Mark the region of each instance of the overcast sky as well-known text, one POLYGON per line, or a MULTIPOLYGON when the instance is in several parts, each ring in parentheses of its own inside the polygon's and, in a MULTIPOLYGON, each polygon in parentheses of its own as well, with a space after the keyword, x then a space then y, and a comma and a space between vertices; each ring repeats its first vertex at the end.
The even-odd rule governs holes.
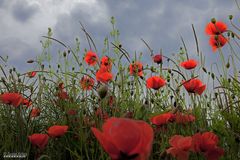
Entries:
POLYGON ((26 60, 35 58, 42 51, 40 41, 43 35, 46 35, 48 26, 53 29, 54 37, 72 46, 76 37, 80 37, 80 41, 85 41, 79 23, 80 20, 85 26, 95 40, 99 51, 102 50, 104 38, 109 34, 111 28, 110 17, 115 16, 117 23, 117 27, 120 31, 120 40, 122 41, 124 48, 128 49, 130 53, 138 52, 148 52, 140 38, 144 38, 157 53, 161 47, 165 55, 178 52, 181 45, 180 34, 184 39, 188 48, 190 56, 194 57, 196 54, 196 50, 191 24, 194 24, 198 36, 201 49, 204 55, 208 56, 207 63, 215 62, 219 60, 219 54, 214 54, 208 44, 208 38, 205 34, 204 29, 207 24, 213 16, 218 20, 222 20, 228 24, 228 15, 232 14, 236 16, 240 13, 234 1, 235 0, 97 0, 6 0, 0 0, 0 55, 9 55, 10 64, 13 64, 21 70, 26 70, 28 66, 26 60))

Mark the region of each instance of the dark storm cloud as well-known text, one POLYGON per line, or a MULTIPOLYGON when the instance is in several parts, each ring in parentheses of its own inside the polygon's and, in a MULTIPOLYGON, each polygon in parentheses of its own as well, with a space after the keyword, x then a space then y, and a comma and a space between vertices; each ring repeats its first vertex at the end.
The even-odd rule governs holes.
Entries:
MULTIPOLYGON (((141 40, 141 38, 147 41, 155 52, 159 52, 159 49, 162 48, 164 54, 169 56, 173 53, 177 53, 182 44, 180 38, 182 36, 188 48, 189 53, 191 57, 196 57, 196 47, 191 26, 191 24, 194 24, 198 37, 201 50, 207 57, 207 63, 211 64, 219 59, 219 54, 213 54, 211 48, 208 44, 208 39, 203 30, 212 17, 214 17, 227 23, 227 16, 230 14, 237 15, 238 11, 234 2, 235 1, 217 0, 203 0, 199 1, 193 0, 149 1, 144 0, 132 1, 123 0, 121 1, 108 1, 97 1, 91 5, 91 3, 74 3, 74 7, 66 12, 62 13, 55 17, 56 23, 53 27, 53 36, 69 45, 74 46, 74 41, 76 37, 80 37, 81 47, 81 52, 83 52, 83 48, 88 48, 87 42, 80 26, 79 21, 83 23, 87 30, 92 36, 95 41, 99 52, 102 50, 104 37, 108 36, 111 29, 110 17, 114 16, 117 22, 116 26, 120 31, 120 40, 124 48, 126 48, 133 57, 135 50, 138 54, 142 51, 145 56, 144 61, 149 61, 150 59, 147 48, 146 47, 141 40)), ((35 5, 31 5, 28 3, 21 3, 19 2, 14 4, 11 11, 16 19, 19 21, 27 23, 29 18, 38 12, 39 8, 35 5)), ((63 3, 64 0, 60 2, 56 0, 52 0, 50 4, 55 6, 59 3, 63 3)), ((60 45, 56 45, 52 48, 57 52, 60 45)), ((26 53, 27 49, 21 55, 31 55, 30 53, 26 53)), ((40 38, 45 33, 39 33, 40 38)), ((31 34, 31 30, 29 30, 29 34, 31 34)), ((42 22, 43 23, 50 23, 48 22, 42 22)))
POLYGON ((39 9, 38 6, 33 4, 29 4, 29 2, 24 0, 21 0, 17 1, 17 2, 13 4, 12 9, 12 13, 14 18, 19 21, 24 22, 25 22, 33 16, 34 16, 35 12, 36 14, 39 9))

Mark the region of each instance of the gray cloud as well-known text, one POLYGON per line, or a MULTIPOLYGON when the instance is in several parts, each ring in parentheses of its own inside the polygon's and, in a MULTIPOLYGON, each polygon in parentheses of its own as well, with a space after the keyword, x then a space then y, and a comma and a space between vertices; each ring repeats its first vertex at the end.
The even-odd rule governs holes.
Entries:
POLYGON ((20 0, 13 4, 12 9, 12 13, 15 19, 22 22, 26 22, 28 20, 32 17, 38 12, 39 8, 38 8, 39 6, 35 4, 29 4, 28 1, 24 0, 20 0))
MULTIPOLYGON (((182 35, 188 48, 189 53, 191 57, 196 57, 196 49, 191 24, 194 24, 198 37, 201 50, 207 57, 207 65, 218 60, 220 55, 212 53, 211 48, 208 44, 208 38, 204 32, 205 27, 212 17, 214 17, 227 23, 227 16, 230 14, 237 15, 238 11, 233 1, 219 0, 206 0, 196 1, 192 0, 152 1, 147 1, 143 0, 133 1, 95 1, 81 2, 73 0, 72 5, 65 8, 65 5, 72 4, 64 0, 59 1, 53 0, 48 0, 48 5, 44 5, 41 1, 34 0, 39 3, 23 6, 19 4, 12 7, 10 12, 14 15, 15 20, 26 23, 26 25, 33 25, 32 29, 29 27, 25 34, 34 34, 35 41, 31 46, 31 40, 26 39, 22 40, 26 44, 22 47, 30 47, 24 50, 20 48, 18 54, 25 58, 28 55, 36 56, 36 54, 30 54, 28 50, 39 50, 37 53, 41 52, 40 43, 37 43, 43 34, 45 34, 48 26, 53 27, 54 37, 73 46, 75 37, 80 37, 81 47, 88 47, 86 40, 80 28, 79 20, 81 21, 92 36, 96 43, 99 51, 102 49, 104 37, 108 35, 111 29, 110 18, 113 15, 117 21, 116 27, 120 30, 120 39, 124 46, 132 55, 136 51, 137 53, 142 52, 146 55, 146 59, 150 60, 146 46, 141 42, 140 38, 144 38, 157 53, 161 47, 165 55, 169 55, 172 53, 177 53, 181 45, 180 35, 182 35), (28 21, 34 14, 36 18, 28 21), (36 4, 41 4, 42 6, 38 8, 36 4)), ((16 42, 9 38, 7 43, 14 45, 16 42)), ((58 50, 58 44, 53 49, 58 50)), ((10 23, 16 23, 13 19, 10 23)), ((15 63, 21 67, 21 64, 15 63)), ((9 52, 12 52, 10 47, 9 52)), ((1 23, 7 23, 6 21, 1 23)))

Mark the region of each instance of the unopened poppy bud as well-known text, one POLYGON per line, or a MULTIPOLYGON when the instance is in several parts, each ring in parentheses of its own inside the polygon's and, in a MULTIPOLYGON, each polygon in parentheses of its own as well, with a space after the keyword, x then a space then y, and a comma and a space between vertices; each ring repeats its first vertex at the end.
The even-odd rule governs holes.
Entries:
POLYGON ((12 73, 12 69, 9 69, 9 73, 12 73))
POLYGON ((216 19, 214 18, 212 18, 211 21, 214 25, 216 23, 216 19))
POLYGON ((233 15, 229 15, 229 20, 232 20, 233 19, 233 15))
POLYGON ((231 37, 234 38, 235 36, 233 32, 231 32, 231 37))
POLYGON ((108 91, 108 87, 106 85, 102 85, 104 86, 99 87, 97 91, 100 98, 102 99, 106 97, 108 91))
POLYGON ((232 32, 227 32, 227 36, 230 37, 231 33, 232 32))
POLYGON ((28 63, 33 63, 35 61, 31 59, 26 62, 28 63))
POLYGON ((16 68, 14 66, 13 69, 14 73, 16 70, 16 68))
POLYGON ((42 71, 44 68, 44 64, 41 65, 42 71))
POLYGON ((119 44, 119 48, 123 47, 121 46, 123 45, 119 44))
POLYGON ((76 70, 74 69, 76 68, 72 67, 72 71, 76 70))
POLYGON ((168 73, 171 73, 171 69, 168 69, 168 73))
POLYGON ((57 67, 60 68, 60 64, 59 63, 57 67))
POLYGON ((226 68, 229 68, 230 67, 230 63, 229 62, 226 64, 226 68))
POLYGON ((231 79, 229 78, 228 77, 228 82, 231 83, 231 79))
POLYGON ((215 77, 214 73, 211 74, 211 75, 211 76, 214 81, 215 77))
POLYGON ((67 54, 64 50, 63 55, 65 58, 67 54))
POLYGON ((214 94, 216 98, 218 95, 218 93, 216 92, 214 94))
POLYGON ((207 72, 206 68, 202 67, 202 69, 206 74, 207 72))
POLYGON ((70 50, 67 51, 69 55, 71 52, 70 50))

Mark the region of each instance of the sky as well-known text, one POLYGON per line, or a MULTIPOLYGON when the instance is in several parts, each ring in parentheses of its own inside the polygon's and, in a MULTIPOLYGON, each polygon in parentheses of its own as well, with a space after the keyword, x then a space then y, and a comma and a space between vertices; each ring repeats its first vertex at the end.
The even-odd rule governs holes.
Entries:
MULTIPOLYGON (((163 54, 169 56, 173 53, 178 53, 180 46, 182 46, 180 36, 182 36, 187 46, 190 57, 196 57, 196 47, 192 30, 191 25, 194 24, 199 41, 201 51, 207 57, 206 61, 207 65, 219 61, 219 54, 213 53, 208 43, 208 37, 205 33, 205 25, 214 17, 229 24, 228 15, 238 15, 239 11, 234 0, 147 0, 122 0, 120 1, 114 0, 24 0, 0 0, 0 56, 8 55, 10 64, 21 70, 28 70, 29 65, 25 63, 29 59, 33 59, 43 51, 40 42, 47 33, 48 27, 51 27, 53 31, 53 37, 69 45, 73 45, 76 37, 80 38, 82 54, 83 48, 88 47, 79 22, 80 20, 94 39, 99 51, 103 49, 103 39, 110 34, 111 26, 110 19, 113 15, 116 19, 116 26, 120 31, 120 40, 123 46, 131 53, 140 53, 147 54, 147 49, 141 40, 141 38, 148 42, 156 54, 162 48, 163 54)), ((56 45, 52 54, 61 47, 56 45)), ((146 57, 145 61, 149 61, 146 57)))

